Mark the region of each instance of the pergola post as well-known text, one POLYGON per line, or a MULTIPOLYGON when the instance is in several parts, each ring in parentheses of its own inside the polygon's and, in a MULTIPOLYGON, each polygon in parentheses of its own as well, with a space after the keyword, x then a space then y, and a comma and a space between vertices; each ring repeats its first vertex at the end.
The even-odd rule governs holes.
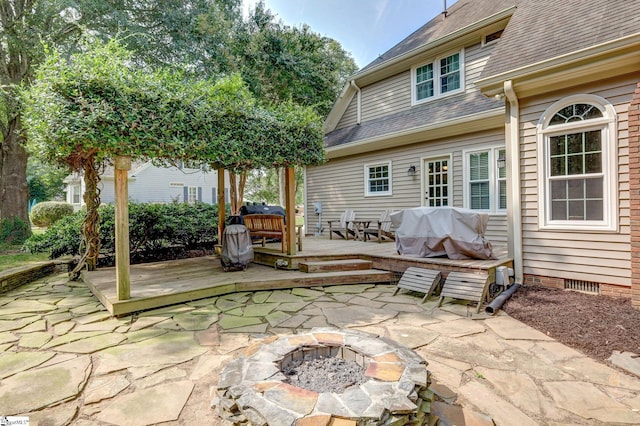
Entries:
POLYGON ((130 298, 130 267, 129 234, 128 199, 128 172, 131 168, 131 158, 126 156, 117 156, 114 161, 115 175, 114 173, 115 199, 115 234, 116 274, 117 300, 126 300, 130 298))
POLYGON ((288 226, 286 228, 286 240, 287 254, 292 255, 296 254, 297 248, 295 242, 296 234, 295 236, 296 228, 295 203, 295 169, 292 167, 288 167, 285 172, 285 177, 286 207, 286 222, 288 226))
POLYGON ((218 215, 218 244, 221 244, 222 240, 222 236, 224 229, 224 224, 226 219, 225 202, 225 169, 221 168, 217 170, 217 178, 218 182, 217 193, 218 215))

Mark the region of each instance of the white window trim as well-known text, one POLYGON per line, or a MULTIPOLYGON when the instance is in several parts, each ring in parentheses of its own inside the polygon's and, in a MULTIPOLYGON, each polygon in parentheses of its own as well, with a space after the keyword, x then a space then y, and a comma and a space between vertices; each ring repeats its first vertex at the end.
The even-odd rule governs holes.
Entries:
POLYGON ((392 161, 382 161, 380 162, 370 163, 364 165, 364 196, 367 197, 388 196, 392 195, 392 161), (389 190, 382 192, 369 192, 369 168, 379 166, 383 166, 388 165, 389 183, 389 190))
POLYGON ((452 95, 458 94, 465 91, 465 61, 464 48, 457 51, 451 51, 445 54, 439 56, 430 61, 424 62, 412 67, 411 72, 411 98, 412 106, 421 104, 452 95), (461 88, 441 94, 440 79, 440 72, 439 61, 457 53, 459 54, 460 71, 460 87, 461 88), (434 96, 419 100, 417 100, 417 92, 416 88, 417 80, 417 69, 430 63, 433 64, 434 84, 434 96))
MULTIPOLYGON (((470 193, 469 187, 470 183, 469 168, 469 155, 474 153, 489 152, 489 177, 490 199, 490 209, 473 209, 473 211, 488 213, 492 215, 503 216, 507 214, 507 209, 502 209, 499 208, 499 193, 497 160, 499 151, 505 149, 505 145, 493 145, 463 151, 463 177, 464 175, 463 204, 463 208, 471 209, 469 197, 470 193)), ((509 205, 509 200, 507 200, 507 208, 509 205)))
POLYGON ((542 167, 538 167, 538 189, 539 199, 538 208, 539 230, 545 230, 613 232, 618 232, 618 205, 617 130, 617 117, 614 107, 605 99, 596 95, 581 94, 569 96, 554 103, 545 110, 537 125, 537 157, 542 167), (571 131, 585 131, 602 129, 602 144, 604 187, 603 199, 604 208, 602 221, 554 221, 550 219, 550 205, 548 201, 549 183, 546 177, 550 168, 550 161, 547 157, 547 146, 550 137, 567 133, 571 131), (599 118, 554 125, 550 127, 548 125, 554 114, 565 107, 579 103, 593 104, 601 110, 603 117, 599 118))
POLYGON ((428 187, 426 180, 428 173, 427 163, 430 161, 446 159, 448 164, 447 175, 447 181, 449 186, 447 200, 448 206, 453 206, 453 161, 451 153, 446 154, 436 155, 431 155, 427 157, 420 157, 421 171, 421 191, 422 197, 421 202, 421 206, 425 207, 429 207, 427 202, 428 200, 426 194, 428 187))
POLYGON ((189 186, 188 189, 187 193, 188 197, 188 201, 187 199, 188 204, 196 204, 198 201, 198 187, 196 186, 189 186), (192 199, 192 190, 195 190, 195 196, 193 200, 192 199))

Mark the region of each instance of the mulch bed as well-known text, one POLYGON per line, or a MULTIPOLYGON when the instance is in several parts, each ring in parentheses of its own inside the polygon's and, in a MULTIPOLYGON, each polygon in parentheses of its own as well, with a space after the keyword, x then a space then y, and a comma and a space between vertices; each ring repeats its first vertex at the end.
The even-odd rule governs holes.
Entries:
POLYGON ((610 357, 613 351, 640 353, 640 309, 633 308, 629 299, 624 299, 592 295, 566 290, 554 289, 536 286, 521 286, 511 298, 501 308, 511 316, 546 334, 560 342, 598 360, 605 361, 610 357))

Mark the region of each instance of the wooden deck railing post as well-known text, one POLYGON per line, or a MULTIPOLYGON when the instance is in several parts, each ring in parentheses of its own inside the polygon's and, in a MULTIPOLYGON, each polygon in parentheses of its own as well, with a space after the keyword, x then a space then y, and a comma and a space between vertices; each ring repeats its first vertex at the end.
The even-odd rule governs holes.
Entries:
POLYGON ((114 175, 115 205, 115 230, 116 274, 117 296, 117 300, 126 300, 130 298, 130 269, 129 234, 128 199, 128 172, 131 168, 131 157, 119 156, 115 158, 114 165, 115 171, 114 175))
POLYGON ((287 242, 286 244, 287 254, 291 255, 295 255, 297 250, 296 251, 295 235, 296 231, 295 200, 295 169, 292 167, 287 167, 285 174, 286 209, 286 238, 287 242))

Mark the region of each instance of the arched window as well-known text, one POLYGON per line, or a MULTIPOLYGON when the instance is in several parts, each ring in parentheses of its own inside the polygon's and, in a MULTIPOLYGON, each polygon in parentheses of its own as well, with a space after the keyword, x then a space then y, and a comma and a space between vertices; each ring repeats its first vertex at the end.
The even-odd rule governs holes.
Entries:
POLYGON ((542 229, 617 231, 617 175, 617 140, 615 111, 610 103, 596 95, 578 95, 565 98, 553 104, 545 111, 538 124, 538 145, 539 173, 539 224, 542 229))

